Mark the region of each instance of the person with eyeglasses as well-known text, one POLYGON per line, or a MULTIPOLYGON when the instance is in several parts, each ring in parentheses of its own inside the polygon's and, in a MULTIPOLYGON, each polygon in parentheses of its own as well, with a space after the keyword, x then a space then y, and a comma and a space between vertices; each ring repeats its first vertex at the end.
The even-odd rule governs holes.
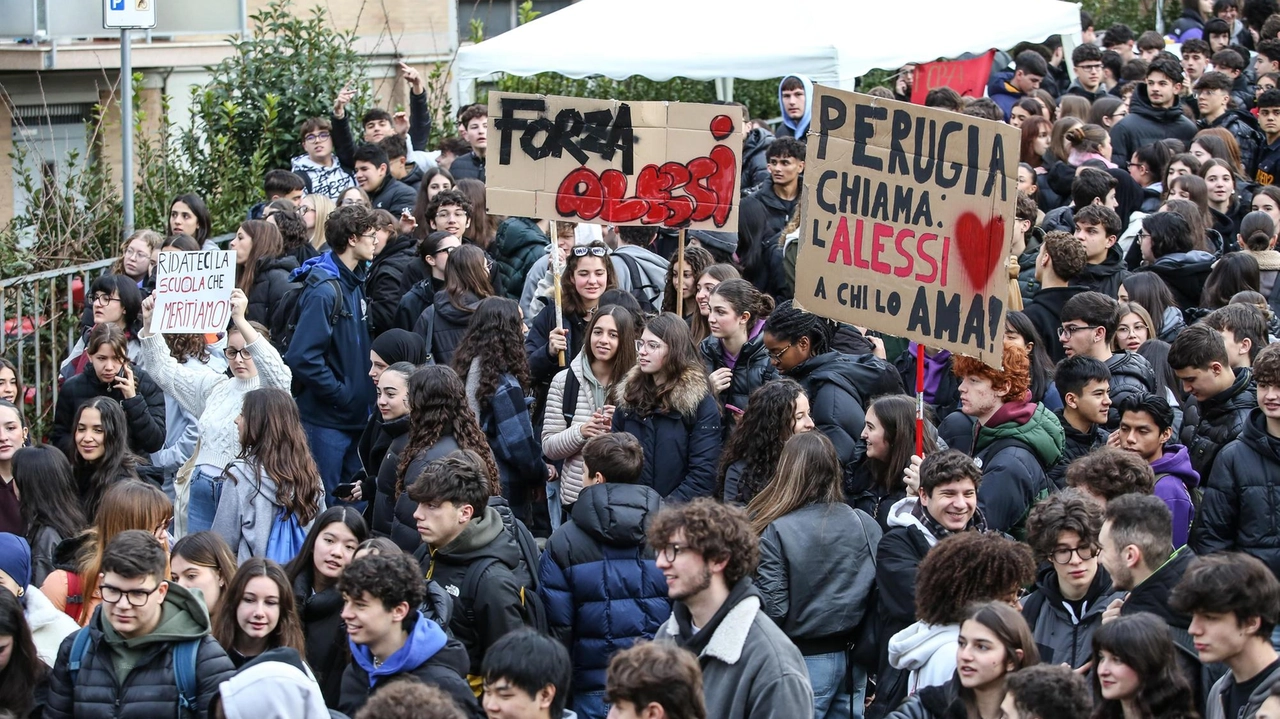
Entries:
POLYGON ((1065 94, 1075 95, 1086 98, 1091 103, 1105 96, 1107 92, 1102 84, 1103 78, 1102 49, 1097 45, 1086 43, 1078 45, 1073 51, 1071 59, 1076 78, 1066 89, 1065 94))
POLYGON ((654 641, 676 645, 697 655, 702 668, 707 716, 722 719, 747 719, 751 717, 809 717, 814 715, 814 694, 802 653, 764 609, 764 599, 752 579, 759 563, 759 540, 744 508, 726 505, 709 498, 699 498, 689 502, 665 505, 648 525, 647 540, 657 556, 656 566, 666 578, 669 597, 673 600, 672 614, 658 630, 654 641))
POLYGON ((1103 507, 1079 489, 1069 489, 1051 496, 1033 507, 1027 523, 1027 541, 1040 564, 1034 591, 1023 600, 1023 614, 1046 663, 1063 664, 1075 669, 1087 664, 1091 658, 1093 633, 1101 626, 1103 613, 1112 600, 1123 594, 1113 589, 1110 575, 1099 566, 1099 534, 1103 521, 1103 507))
POLYGON ((94 327, 104 324, 111 324, 117 327, 124 333, 127 343, 127 355, 130 361, 137 361, 141 364, 137 334, 139 326, 142 298, 139 287, 125 275, 105 274, 94 280, 85 296, 87 319, 82 317, 80 338, 59 366, 59 376, 64 382, 83 372, 89 361, 89 354, 86 350, 89 336, 94 327))
POLYGON ((116 536, 103 551, 98 585, 103 603, 81 632, 87 632, 87 643, 74 634, 63 640, 50 680, 48 703, 44 716, 56 719, 112 715, 125 719, 178 715, 182 694, 192 692, 199 715, 205 715, 219 685, 234 674, 233 663, 212 635, 209 616, 199 596, 166 580, 168 555, 163 546, 149 532, 131 529, 116 536), (189 671, 195 673, 189 686, 178 678, 189 671), (178 661, 190 661, 194 666, 174 668, 178 661), (79 668, 71 671, 73 659, 79 668))
MULTIPOLYGON (((195 418, 199 440, 186 472, 179 472, 174 480, 176 518, 174 534, 179 538, 187 533, 210 529, 220 496, 223 469, 241 454, 242 449, 235 419, 240 415, 245 396, 258 387, 271 387, 287 391, 291 389, 292 373, 268 338, 266 328, 247 319, 248 298, 242 290, 234 289, 231 296, 232 326, 227 335, 224 353, 231 372, 231 377, 180 364, 172 356, 164 337, 145 330, 142 335, 142 355, 153 370, 153 379, 162 390, 195 418)), ((149 320, 155 302, 149 300, 143 315, 149 320)))
POLYGON ((335 153, 332 135, 332 125, 328 119, 320 117, 311 117, 304 121, 298 133, 304 153, 291 159, 291 170, 305 178, 307 194, 319 194, 336 201, 344 190, 355 186, 354 178, 347 168, 343 167, 335 153))
POLYGON ((1085 292, 1070 298, 1063 305, 1060 313, 1061 323, 1057 331, 1057 337, 1067 357, 1091 357, 1104 363, 1111 375, 1110 394, 1113 403, 1105 428, 1113 430, 1119 425, 1120 417, 1118 406, 1127 397, 1134 394, 1155 392, 1156 382, 1155 371, 1147 360, 1137 353, 1125 351, 1113 351, 1111 342, 1120 318, 1118 301, 1098 292, 1085 292))

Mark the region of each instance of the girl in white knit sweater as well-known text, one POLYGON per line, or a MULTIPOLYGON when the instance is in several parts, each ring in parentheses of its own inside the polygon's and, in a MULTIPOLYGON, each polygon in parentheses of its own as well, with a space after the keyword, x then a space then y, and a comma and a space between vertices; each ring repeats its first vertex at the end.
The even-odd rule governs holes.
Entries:
POLYGON ((181 366, 173 359, 163 338, 149 332, 154 295, 143 302, 142 355, 155 383, 196 418, 200 427, 199 443, 191 462, 194 468, 186 482, 181 471, 175 483, 175 538, 211 527, 220 494, 224 468, 236 459, 241 450, 239 434, 235 421, 240 414, 245 394, 260 387, 272 387, 290 391, 292 374, 276 350, 269 342, 265 328, 246 319, 247 297, 240 289, 234 289, 231 296, 233 326, 228 332, 225 352, 233 377, 227 377, 181 366))

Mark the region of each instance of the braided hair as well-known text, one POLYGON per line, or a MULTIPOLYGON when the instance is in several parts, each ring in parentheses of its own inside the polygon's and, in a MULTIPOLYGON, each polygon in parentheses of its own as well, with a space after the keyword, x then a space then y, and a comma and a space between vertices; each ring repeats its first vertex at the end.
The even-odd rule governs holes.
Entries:
POLYGON ((779 304, 769 315, 763 330, 777 340, 792 343, 798 342, 802 338, 808 338, 811 354, 815 356, 829 351, 836 327, 834 322, 824 317, 797 307, 790 299, 779 304))

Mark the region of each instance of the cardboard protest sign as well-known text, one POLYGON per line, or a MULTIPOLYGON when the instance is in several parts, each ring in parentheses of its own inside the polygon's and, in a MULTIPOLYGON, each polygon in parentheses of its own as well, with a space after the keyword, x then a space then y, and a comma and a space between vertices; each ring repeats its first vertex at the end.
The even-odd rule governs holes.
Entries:
POLYGON ((630 102, 494 92, 489 98, 486 202, 490 213, 556 220, 716 230, 737 228, 743 120, 737 107, 661 102, 630 102))
POLYGON ((163 252, 158 255, 155 297, 156 301, 152 316, 151 331, 155 333, 208 333, 225 331, 231 318, 230 295, 235 286, 235 252, 218 250, 195 252, 163 252))
POLYGON ((819 314, 982 359, 992 367, 1000 367, 1008 287, 1003 275, 1015 226, 1016 176, 1020 139, 1017 131, 1005 124, 819 86, 814 99, 812 125, 807 138, 805 215, 796 269, 795 301, 819 314))

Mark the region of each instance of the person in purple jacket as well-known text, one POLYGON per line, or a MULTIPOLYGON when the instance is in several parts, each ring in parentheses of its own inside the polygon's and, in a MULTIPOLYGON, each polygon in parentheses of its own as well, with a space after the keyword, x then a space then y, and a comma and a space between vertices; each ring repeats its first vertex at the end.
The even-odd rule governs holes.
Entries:
POLYGON ((1192 467, 1187 447, 1171 442, 1174 412, 1164 397, 1152 394, 1138 394, 1126 398, 1120 404, 1119 410, 1121 415, 1119 429, 1113 433, 1109 442, 1141 457, 1150 464, 1156 479, 1153 493, 1167 504, 1173 517, 1173 545, 1176 550, 1187 543, 1195 511, 1190 495, 1200 483, 1200 476, 1192 467))

